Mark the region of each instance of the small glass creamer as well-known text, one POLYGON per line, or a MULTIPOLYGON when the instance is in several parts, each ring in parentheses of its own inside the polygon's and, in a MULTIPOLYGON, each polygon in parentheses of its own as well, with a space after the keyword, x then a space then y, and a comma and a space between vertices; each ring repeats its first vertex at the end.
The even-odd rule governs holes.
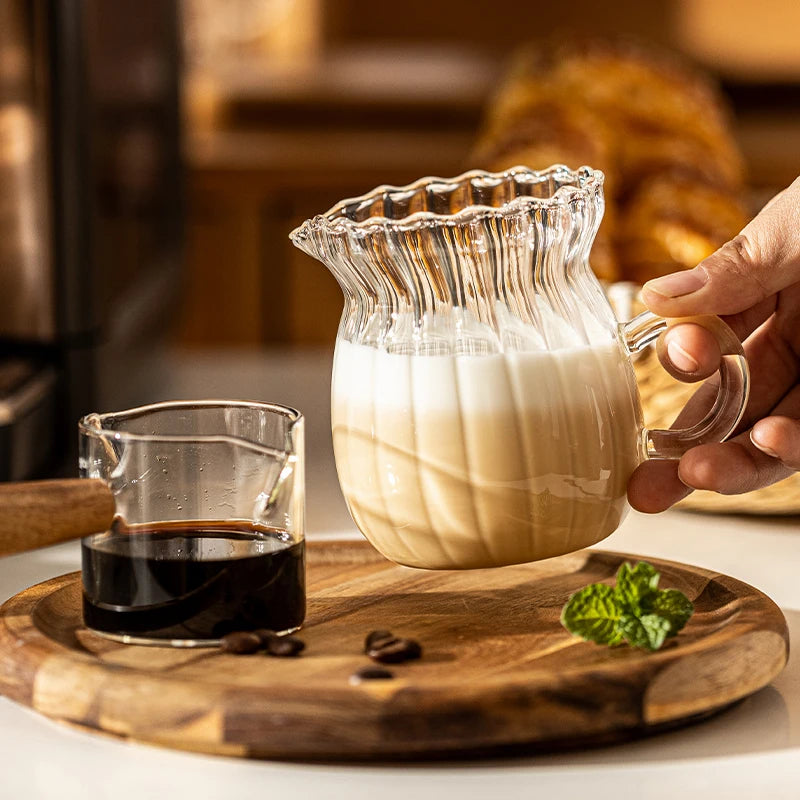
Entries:
POLYGON ((116 515, 111 529, 85 538, 82 543, 83 608, 85 625, 97 633, 128 643, 186 646, 213 645, 228 632, 264 628, 280 633, 294 631, 304 622, 305 606, 304 505, 305 501, 303 419, 296 410, 276 405, 229 401, 161 403, 118 413, 88 415, 80 421, 80 476, 105 480, 115 497, 116 515))

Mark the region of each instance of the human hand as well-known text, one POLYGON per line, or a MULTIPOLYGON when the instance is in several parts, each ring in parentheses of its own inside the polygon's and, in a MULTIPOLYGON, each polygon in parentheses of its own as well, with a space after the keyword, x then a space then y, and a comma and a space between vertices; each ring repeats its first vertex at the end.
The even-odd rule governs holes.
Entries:
MULTIPOLYGON (((701 445, 687 452, 679 461, 646 461, 635 470, 628 485, 628 497, 633 508, 650 513, 661 512, 696 489, 707 489, 725 494, 745 493, 775 482, 800 469, 800 178, 770 201, 740 234, 691 270, 675 273, 646 283, 641 294, 649 309, 665 318, 713 314, 720 316, 743 341, 751 375, 751 392, 745 414, 734 436, 726 443, 701 445)), ((705 379, 720 366, 720 350, 710 333, 697 325, 683 324, 671 328, 664 336, 669 363, 663 365, 674 375, 687 382, 705 379)), ((701 389, 675 421, 681 427, 694 420, 703 394, 701 389)))

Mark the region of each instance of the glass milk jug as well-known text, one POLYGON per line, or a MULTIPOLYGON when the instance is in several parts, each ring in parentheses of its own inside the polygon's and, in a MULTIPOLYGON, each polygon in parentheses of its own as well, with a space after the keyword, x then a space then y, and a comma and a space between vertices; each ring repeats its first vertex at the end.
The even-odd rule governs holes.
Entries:
POLYGON ((648 312, 620 326, 588 264, 589 251, 603 213, 603 173, 584 167, 576 171, 557 165, 541 172, 518 168, 496 174, 474 171, 453 179, 426 178, 404 187, 382 186, 359 198, 345 200, 291 232, 293 243, 328 266, 344 292, 344 310, 337 335, 332 384, 332 424, 337 473, 356 526, 383 555, 401 564, 432 569, 477 568, 527 562, 571 552, 602 540, 618 527, 627 510, 626 483, 643 458, 675 458, 697 444, 722 440, 736 428, 747 398, 748 374, 739 341, 718 318, 702 321, 718 337, 723 355, 717 401, 703 420, 684 430, 648 430, 643 426, 631 355, 656 340, 668 323, 648 312))

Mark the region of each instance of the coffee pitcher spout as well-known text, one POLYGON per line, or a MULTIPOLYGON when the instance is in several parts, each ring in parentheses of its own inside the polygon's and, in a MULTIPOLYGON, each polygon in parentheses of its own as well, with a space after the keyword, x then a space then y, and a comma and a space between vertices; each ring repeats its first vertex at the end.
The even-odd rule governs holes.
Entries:
POLYGON ((317 241, 313 234, 313 230, 324 225, 324 219, 320 214, 314 217, 305 221, 299 226, 292 230, 289 237, 293 244, 299 249, 311 256, 319 260, 324 261, 324 254, 319 252, 317 248, 317 241))
POLYGON ((345 296, 345 313, 360 301, 363 294, 368 288, 364 281, 359 281, 355 268, 347 254, 348 251, 358 251, 358 243, 350 243, 348 247, 343 239, 344 232, 337 229, 325 215, 318 215, 305 221, 289 234, 289 238, 296 247, 322 263, 336 279, 345 296))

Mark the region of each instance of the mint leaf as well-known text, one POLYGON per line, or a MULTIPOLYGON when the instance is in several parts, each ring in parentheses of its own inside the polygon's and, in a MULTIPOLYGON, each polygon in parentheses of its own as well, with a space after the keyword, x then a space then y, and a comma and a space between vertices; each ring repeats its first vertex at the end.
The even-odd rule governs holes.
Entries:
POLYGON ((636 615, 648 612, 650 604, 658 591, 659 573, 648 562, 639 562, 633 567, 626 562, 621 565, 617 573, 616 590, 620 601, 629 613, 636 615))
POLYGON ((668 637, 675 636, 686 624, 695 608, 683 593, 675 589, 658 590, 660 574, 648 562, 640 562, 633 566, 626 562, 618 569, 616 585, 612 587, 602 584, 592 584, 572 595, 562 610, 561 623, 571 633, 589 641, 614 646, 625 640, 632 646, 650 651, 658 650, 668 637))
POLYGON ((668 621, 670 628, 668 636, 674 636, 684 627, 694 610, 693 604, 683 593, 675 589, 668 589, 659 591, 650 608, 651 613, 655 614, 668 621))
POLYGON ((613 588, 604 584, 591 584, 572 595, 562 610, 561 623, 570 632, 586 640, 611 646, 618 644, 622 641, 622 635, 618 628, 618 624, 622 611, 613 588))
POLYGON ((646 614, 639 616, 625 614, 620 618, 619 629, 626 640, 633 646, 650 651, 654 651, 660 648, 669 634, 671 627, 669 621, 656 614, 646 614))

